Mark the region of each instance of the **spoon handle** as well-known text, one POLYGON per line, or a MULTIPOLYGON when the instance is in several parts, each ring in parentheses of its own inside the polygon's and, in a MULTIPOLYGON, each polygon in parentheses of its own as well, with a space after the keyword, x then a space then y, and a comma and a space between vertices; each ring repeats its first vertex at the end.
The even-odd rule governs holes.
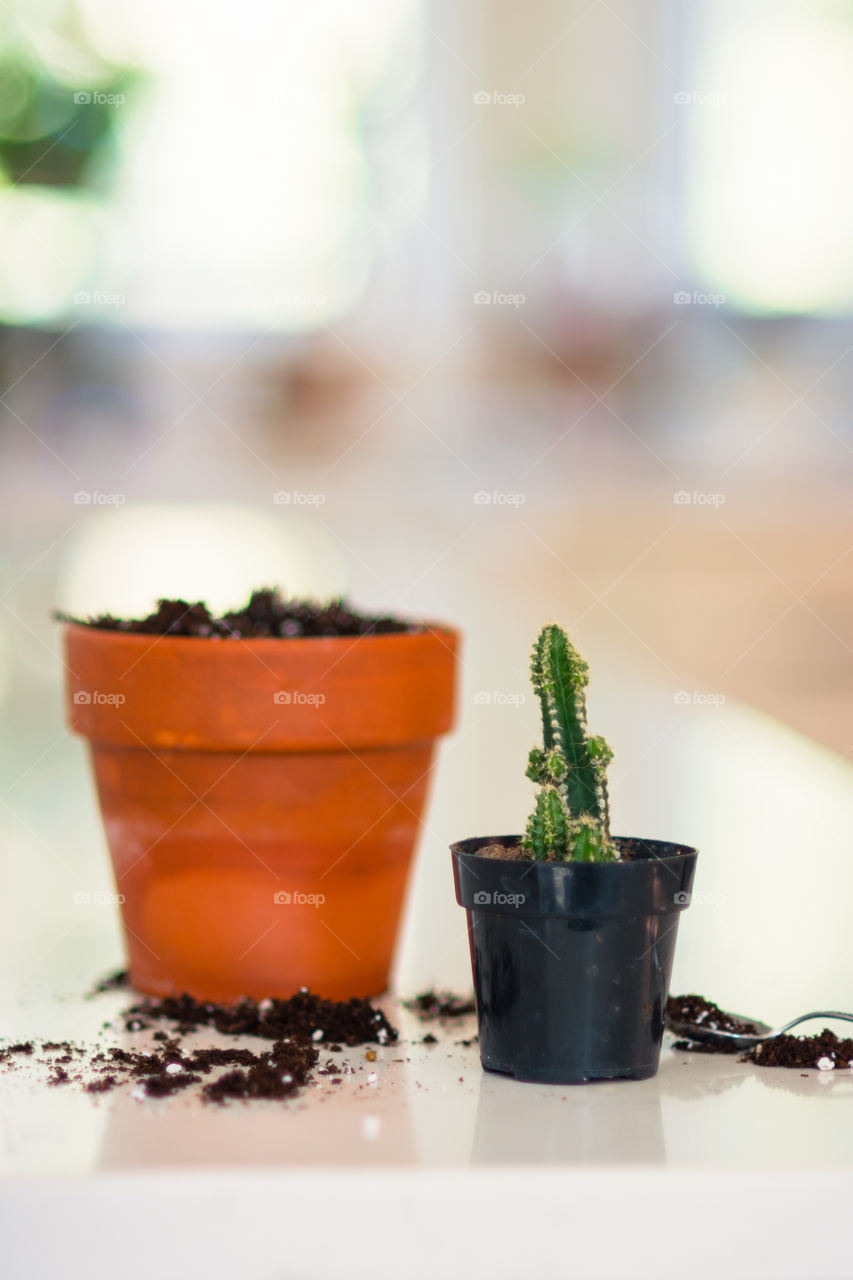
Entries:
POLYGON ((800 1016, 792 1020, 772 1033, 775 1036, 783 1034, 803 1022, 819 1018, 828 1018, 837 1019, 849 1022, 853 1022, 853 1014, 836 1011, 815 1011, 800 1016))

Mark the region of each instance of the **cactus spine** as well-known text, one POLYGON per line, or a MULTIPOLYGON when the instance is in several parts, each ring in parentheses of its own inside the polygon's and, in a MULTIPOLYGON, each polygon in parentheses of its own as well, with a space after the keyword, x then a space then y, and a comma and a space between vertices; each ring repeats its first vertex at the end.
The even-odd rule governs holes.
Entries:
POLYGON ((526 775, 538 784, 535 807, 528 822, 523 844, 534 860, 613 861, 619 856, 610 839, 606 769, 613 754, 603 738, 587 736, 585 692, 589 670, 561 628, 553 624, 543 628, 534 646, 530 675, 541 706, 544 747, 531 750, 526 775))

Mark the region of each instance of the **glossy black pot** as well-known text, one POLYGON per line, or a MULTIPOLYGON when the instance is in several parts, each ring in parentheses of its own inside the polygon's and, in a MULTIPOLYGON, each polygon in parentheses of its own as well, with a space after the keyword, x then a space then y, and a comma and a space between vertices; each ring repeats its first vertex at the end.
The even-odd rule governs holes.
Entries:
POLYGON ((567 1084, 614 1078, 644 1079, 657 1072, 679 916, 689 903, 697 856, 697 850, 668 842, 621 837, 613 838, 629 860, 606 864, 497 859, 478 854, 487 846, 519 847, 520 836, 468 839, 451 846, 457 900, 467 911, 482 1064, 486 1069, 511 1074, 519 1080, 567 1084))

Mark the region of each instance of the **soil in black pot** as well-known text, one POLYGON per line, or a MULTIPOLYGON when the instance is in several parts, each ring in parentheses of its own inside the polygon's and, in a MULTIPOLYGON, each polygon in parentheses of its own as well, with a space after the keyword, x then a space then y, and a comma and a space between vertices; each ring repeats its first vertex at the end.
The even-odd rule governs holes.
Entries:
MULTIPOLYGON (((496 860, 534 862, 529 852, 521 844, 505 845, 497 842, 476 850, 477 856, 496 860)), ((642 840, 620 837, 618 841, 620 857, 619 862, 631 862, 636 856, 644 857, 644 848, 647 842, 642 840)), ((556 859, 549 858, 545 860, 546 865, 551 865, 556 859)))
POLYGON ((424 631, 424 627, 416 622, 387 615, 359 614, 342 599, 321 603, 308 600, 286 599, 275 587, 253 590, 247 605, 218 617, 211 614, 204 602, 189 603, 181 599, 160 599, 156 611, 141 619, 118 618, 105 614, 79 619, 56 610, 52 615, 56 620, 90 626, 98 629, 140 634, 241 639, 272 637, 285 638, 308 637, 353 637, 366 635, 424 631))

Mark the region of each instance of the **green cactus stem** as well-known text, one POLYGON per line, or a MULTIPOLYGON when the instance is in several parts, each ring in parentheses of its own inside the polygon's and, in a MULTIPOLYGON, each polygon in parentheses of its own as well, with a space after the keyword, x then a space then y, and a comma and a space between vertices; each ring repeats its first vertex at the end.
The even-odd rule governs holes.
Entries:
POLYGON ((564 859, 569 858, 571 817, 562 794, 553 784, 545 783, 537 792, 535 808, 529 819, 523 844, 531 853, 534 860, 541 861, 549 857, 564 859))
POLYGON ((587 737, 585 689, 588 682, 588 668, 560 627, 554 624, 542 628, 532 654, 531 679, 542 709, 543 747, 531 750, 526 775, 538 784, 536 806, 528 822, 522 844, 534 860, 612 861, 619 857, 610 837, 606 771, 613 754, 603 737, 587 737))

